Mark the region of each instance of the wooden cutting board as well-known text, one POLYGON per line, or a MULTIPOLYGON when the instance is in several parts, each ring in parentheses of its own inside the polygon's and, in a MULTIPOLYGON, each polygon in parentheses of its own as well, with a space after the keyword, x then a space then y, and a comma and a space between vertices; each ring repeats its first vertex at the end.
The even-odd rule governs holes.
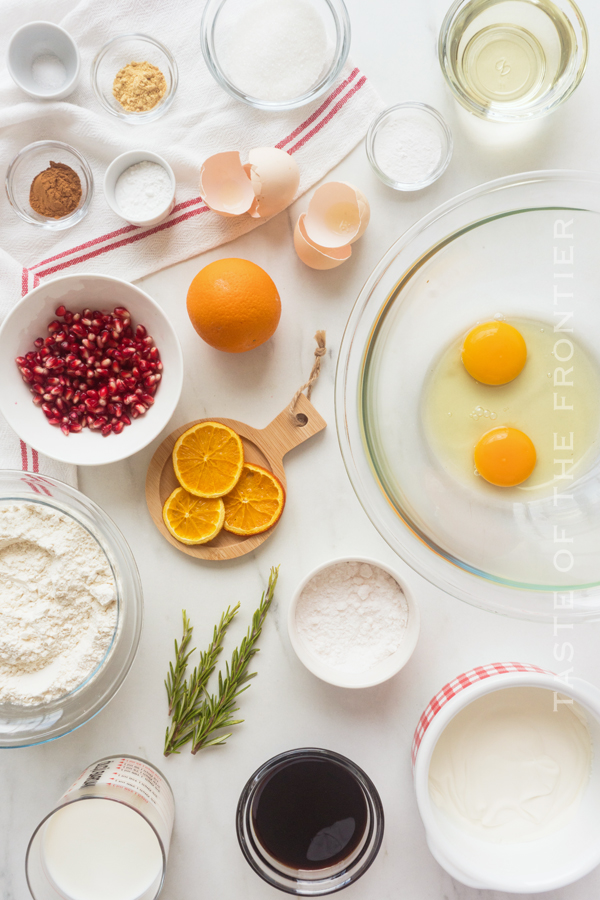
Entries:
POLYGON ((268 538, 278 523, 264 533, 245 537, 236 535, 223 530, 211 541, 206 544, 189 546, 177 541, 165 527, 162 517, 162 509, 167 498, 178 485, 172 463, 172 452, 177 439, 191 427, 205 421, 219 422, 232 428, 242 439, 246 461, 259 465, 273 472, 287 491, 283 460, 286 453, 326 428, 326 423, 305 396, 301 394, 295 408, 295 420, 286 408, 265 429, 256 429, 240 421, 224 418, 201 419, 190 422, 171 433, 156 450, 148 469, 146 481, 146 498, 149 511, 156 526, 165 539, 183 553, 197 558, 221 561, 242 556, 254 550, 268 538))

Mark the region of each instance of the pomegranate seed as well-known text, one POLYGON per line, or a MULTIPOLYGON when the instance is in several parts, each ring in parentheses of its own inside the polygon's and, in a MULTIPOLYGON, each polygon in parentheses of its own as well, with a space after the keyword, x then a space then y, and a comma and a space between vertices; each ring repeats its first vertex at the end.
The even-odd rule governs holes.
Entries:
POLYGON ((86 308, 80 313, 73 313, 62 304, 54 311, 58 319, 49 323, 46 338, 38 337, 34 342, 34 349, 15 359, 23 380, 30 386, 33 402, 41 408, 49 422, 62 428, 65 434, 80 431, 86 427, 107 434, 120 432, 154 403, 154 395, 161 377, 160 355, 144 325, 132 326, 130 312, 124 307, 116 307, 111 314, 86 308))

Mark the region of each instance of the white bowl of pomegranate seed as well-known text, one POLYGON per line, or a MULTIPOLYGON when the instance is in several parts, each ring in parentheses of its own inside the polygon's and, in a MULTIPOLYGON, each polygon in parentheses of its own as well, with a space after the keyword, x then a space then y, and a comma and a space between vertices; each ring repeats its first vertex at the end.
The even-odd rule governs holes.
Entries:
POLYGON ((178 403, 183 383, 183 359, 178 337, 162 309, 141 289, 118 278, 101 275, 67 275, 41 284, 19 302, 0 327, 0 411, 21 439, 51 458, 77 465, 99 465, 125 459, 148 445, 167 425, 178 403))

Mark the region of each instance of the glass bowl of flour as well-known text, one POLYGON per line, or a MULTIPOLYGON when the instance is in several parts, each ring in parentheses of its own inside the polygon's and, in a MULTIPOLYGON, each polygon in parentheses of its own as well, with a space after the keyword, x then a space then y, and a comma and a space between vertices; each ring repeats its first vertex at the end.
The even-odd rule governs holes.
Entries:
POLYGON ((416 646, 420 628, 419 610, 409 588, 396 572, 385 564, 366 557, 337 558, 318 567, 303 580, 293 597, 288 616, 288 631, 293 648, 301 662, 316 676, 327 683, 346 688, 366 688, 382 683, 397 674, 409 660, 416 646))
POLYGON ((38 474, 6 470, 0 472, 0 747, 22 747, 55 739, 76 729, 97 714, 115 694, 128 673, 136 653, 141 630, 143 605, 141 584, 134 558, 120 531, 97 505, 69 485, 38 474))

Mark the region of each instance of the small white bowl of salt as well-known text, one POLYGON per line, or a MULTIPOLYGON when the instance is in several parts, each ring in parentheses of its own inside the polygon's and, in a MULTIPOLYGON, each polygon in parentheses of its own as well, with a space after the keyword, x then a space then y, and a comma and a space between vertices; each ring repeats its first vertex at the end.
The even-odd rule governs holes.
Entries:
POLYGON ((108 204, 114 212, 130 224, 138 226, 152 226, 160 223, 169 215, 175 204, 176 179, 170 165, 160 156, 150 151, 134 150, 119 155, 107 168, 104 180, 104 193, 108 204))
POLYGON ((7 55, 7 66, 10 74, 16 84, 32 98, 40 100, 61 100, 68 96, 75 88, 78 80, 80 68, 80 58, 76 44, 69 34, 61 27, 50 22, 34 21, 21 26, 12 36, 9 43, 7 55))
POLYGON ((397 674, 409 660, 416 646, 420 629, 419 609, 409 588, 396 572, 384 563, 363 557, 337 558, 318 567, 303 580, 293 597, 288 616, 288 631, 293 648, 301 662, 318 678, 336 686, 348 688, 366 688, 382 683, 397 674))

